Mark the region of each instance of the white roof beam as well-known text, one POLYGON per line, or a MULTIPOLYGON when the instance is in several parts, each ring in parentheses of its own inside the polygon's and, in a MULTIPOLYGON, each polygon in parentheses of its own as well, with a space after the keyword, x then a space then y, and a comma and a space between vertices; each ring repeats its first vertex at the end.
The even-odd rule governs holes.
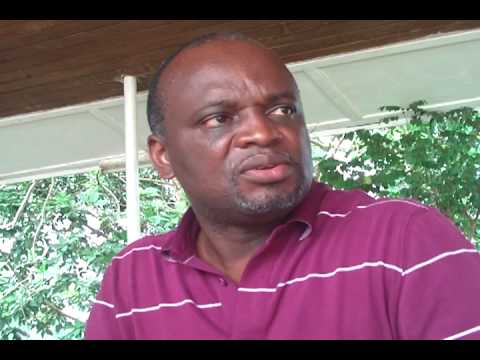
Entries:
POLYGON ((363 122, 363 118, 360 112, 356 108, 351 101, 336 85, 328 76, 325 72, 317 68, 309 68, 304 71, 305 75, 310 79, 317 89, 323 93, 337 108, 341 112, 347 117, 354 122, 360 123, 363 122))

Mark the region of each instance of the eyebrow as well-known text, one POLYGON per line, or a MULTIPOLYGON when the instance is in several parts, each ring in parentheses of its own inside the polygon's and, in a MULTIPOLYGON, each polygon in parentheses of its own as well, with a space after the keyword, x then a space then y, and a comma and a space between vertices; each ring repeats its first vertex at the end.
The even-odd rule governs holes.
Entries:
POLYGON ((214 107, 230 106, 234 104, 234 102, 228 99, 222 99, 220 100, 216 100, 208 103, 204 106, 203 106, 197 111, 199 112, 209 108, 214 107))
POLYGON ((289 90, 280 93, 271 95, 267 98, 267 102, 269 103, 273 103, 278 102, 285 99, 296 101, 298 100, 298 96, 297 98, 296 93, 289 90))
MULTIPOLYGON (((282 100, 289 99, 287 100, 297 101, 298 99, 295 93, 289 90, 277 94, 273 94, 268 96, 266 100, 267 104, 278 102, 282 100)), ((224 107, 235 106, 235 101, 230 99, 226 98, 221 100, 216 99, 208 103, 204 106, 197 110, 197 113, 213 107, 224 107)))

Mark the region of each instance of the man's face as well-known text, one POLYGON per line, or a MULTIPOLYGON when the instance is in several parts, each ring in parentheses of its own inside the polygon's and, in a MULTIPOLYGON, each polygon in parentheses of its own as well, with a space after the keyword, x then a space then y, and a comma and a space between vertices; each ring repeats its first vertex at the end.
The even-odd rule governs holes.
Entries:
POLYGON ((266 50, 246 42, 218 40, 187 50, 173 61, 162 78, 160 86, 164 99, 166 136, 164 141, 165 153, 172 171, 184 188, 195 210, 202 209, 218 216, 228 216, 233 213, 246 215, 284 212, 291 209, 300 202, 308 190, 312 180, 312 166, 309 142, 298 92, 292 77, 280 61, 266 50))

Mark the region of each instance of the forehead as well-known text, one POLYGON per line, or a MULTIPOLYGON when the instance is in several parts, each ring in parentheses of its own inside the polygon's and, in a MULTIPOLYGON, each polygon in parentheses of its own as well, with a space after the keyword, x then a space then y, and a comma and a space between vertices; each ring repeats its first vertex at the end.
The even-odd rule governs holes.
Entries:
POLYGON ((296 87, 293 78, 280 59, 271 52, 254 44, 242 41, 230 41, 216 40, 198 47, 185 50, 170 65, 161 81, 160 88, 165 102, 170 106, 180 105, 194 107, 203 103, 214 100, 220 96, 240 100, 259 98, 289 92, 296 96, 296 87))

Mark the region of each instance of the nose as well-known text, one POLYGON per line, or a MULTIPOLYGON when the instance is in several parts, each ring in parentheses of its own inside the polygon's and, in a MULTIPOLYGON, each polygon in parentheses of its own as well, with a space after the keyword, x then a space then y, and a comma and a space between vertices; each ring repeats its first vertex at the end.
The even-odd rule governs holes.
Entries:
POLYGON ((279 128, 280 125, 261 111, 255 109, 244 114, 243 113, 244 118, 241 122, 241 126, 238 130, 236 138, 236 143, 237 147, 243 148, 254 145, 265 147, 277 142, 282 136, 281 132, 279 128))

